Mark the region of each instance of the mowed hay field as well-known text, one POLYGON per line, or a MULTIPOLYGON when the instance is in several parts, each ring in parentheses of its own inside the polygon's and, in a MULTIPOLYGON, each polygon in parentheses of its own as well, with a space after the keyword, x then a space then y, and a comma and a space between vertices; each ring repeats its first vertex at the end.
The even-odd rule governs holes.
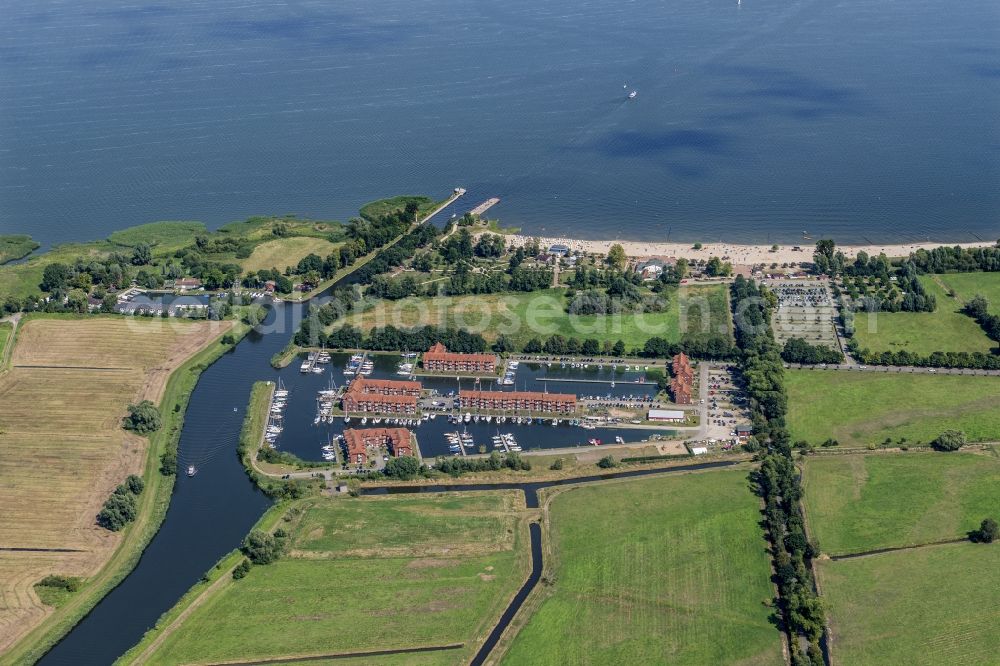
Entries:
POLYGON ((929 276, 921 276, 921 281, 928 293, 935 295, 937 305, 934 312, 898 312, 856 313, 854 337, 862 349, 868 349, 874 352, 905 350, 924 355, 938 351, 945 352, 988 352, 996 346, 974 320, 961 312, 962 302, 952 298, 929 276))
POLYGON ((602 315, 573 315, 566 313, 564 289, 552 289, 528 293, 509 293, 433 298, 411 298, 398 301, 379 301, 364 311, 352 313, 337 323, 354 325, 365 331, 390 325, 405 328, 429 325, 464 329, 482 334, 490 342, 502 333, 522 344, 534 337, 543 339, 554 334, 582 339, 594 338, 602 342, 623 340, 628 348, 640 347, 651 337, 661 337, 677 342, 686 333, 731 333, 728 293, 724 285, 683 287, 668 294, 671 303, 664 312, 602 315))
POLYGON ((817 540, 823 553, 841 555, 887 548, 909 546, 962 538, 988 516, 1000 517, 1000 458, 990 455, 966 453, 911 452, 902 454, 862 454, 807 457, 804 461, 805 504, 811 536, 817 540))
POLYGON ((767 620, 771 611, 764 603, 773 597, 766 543, 759 522, 758 500, 749 487, 745 470, 726 470, 588 485, 561 492, 548 505, 552 555, 545 568, 552 584, 540 587, 540 604, 517 635, 503 660, 503 664, 673 664, 777 664, 782 662, 781 632, 767 620))
POLYGON ((927 444, 947 428, 965 431, 970 441, 996 441, 1000 436, 1000 377, 858 372, 823 370, 786 370, 785 377, 789 399, 788 426, 793 439, 818 444, 829 438, 837 439, 842 446, 863 446, 882 443, 888 436, 894 440, 905 436, 911 445, 919 441, 927 444))
POLYGON ((299 236, 294 237, 280 238, 262 243, 255 247, 250 257, 240 261, 244 271, 255 271, 274 268, 283 272, 287 266, 295 266, 301 259, 310 254, 315 254, 323 258, 338 248, 340 244, 334 243, 322 238, 299 236))
POLYGON ((112 489, 130 473, 142 473, 146 440, 123 431, 119 425, 129 403, 144 399, 159 400, 171 370, 230 327, 229 323, 97 317, 91 318, 29 318, 20 324, 9 370, 0 375, 0 504, 5 510, 0 526, 0 545, 6 548, 69 549, 74 553, 5 552, 0 562, 0 650, 47 613, 30 588, 47 574, 91 576, 110 555, 119 537, 94 525, 95 516, 112 489))
POLYGON ((832 633, 832 654, 837 664, 864 665, 902 664, 935 666, 943 664, 1000 664, 1000 596, 996 576, 1000 568, 1000 546, 976 544, 966 542, 893 552, 840 561, 817 560, 818 578, 832 633))
POLYGON ((313 499, 295 505, 305 510, 279 525, 291 533, 291 551, 273 564, 253 567, 246 577, 235 582, 228 576, 204 597, 180 625, 147 643, 154 650, 146 664, 193 664, 241 661, 463 644, 461 648, 413 658, 357 660, 362 663, 464 664, 471 658, 529 572, 528 536, 519 512, 524 510, 522 494, 512 491, 474 493, 313 499))

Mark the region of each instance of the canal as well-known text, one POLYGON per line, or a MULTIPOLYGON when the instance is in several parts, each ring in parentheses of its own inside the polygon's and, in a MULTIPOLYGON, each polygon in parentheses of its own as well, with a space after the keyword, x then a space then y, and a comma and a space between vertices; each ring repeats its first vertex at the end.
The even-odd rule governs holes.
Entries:
POLYGON ((239 434, 253 381, 275 375, 269 363, 271 356, 283 348, 297 327, 304 306, 280 303, 272 308, 259 332, 253 332, 203 372, 188 404, 179 447, 179 468, 195 463, 199 471, 195 477, 178 476, 164 523, 143 554, 138 566, 53 648, 38 662, 45 665, 109 664, 130 648, 218 559, 237 546, 272 502, 249 481, 235 453, 239 434))
MULTIPOLYGON (((306 305, 278 303, 271 307, 263 324, 203 372, 188 404, 178 452, 180 470, 194 464, 199 471, 195 477, 178 476, 164 523, 143 554, 136 568, 38 662, 46 666, 109 664, 139 641, 144 633, 222 556, 236 547, 272 502, 249 481, 236 455, 237 442, 252 386, 256 380, 281 378, 292 392, 279 447, 309 459, 319 459, 320 445, 343 428, 342 420, 318 426, 313 424, 316 391, 333 381, 344 382, 340 357, 322 374, 301 374, 297 362, 278 372, 271 367, 270 359, 286 345, 300 323, 306 305)), ((638 383, 641 371, 611 373, 609 368, 575 372, 560 367, 528 366, 522 363, 516 379, 522 388, 569 392, 585 395, 646 396, 656 387, 638 383), (616 385, 571 381, 574 377, 594 380, 616 379, 616 385), (545 381, 545 377, 558 378, 560 383, 545 381)), ((524 450, 580 445, 587 446, 587 439, 597 436, 612 440, 615 434, 628 435, 626 430, 604 429, 590 430, 564 425, 519 425, 507 423, 500 426, 504 432, 514 432, 524 450)), ((447 453, 443 432, 459 428, 440 417, 417 428, 419 442, 427 457, 447 453)), ((454 377, 422 378, 426 386, 444 394, 461 386, 454 377)), ((377 356, 375 376, 392 377, 399 357, 377 356)), ((537 490, 547 484, 514 484, 506 487, 523 489, 528 506, 538 506, 537 490)), ((468 425, 476 438, 488 442, 498 426, 483 423, 468 425)), ((581 481, 645 474, 647 469, 627 473, 595 476, 581 481)), ((476 486, 450 488, 435 486, 422 488, 418 492, 480 488, 476 486)), ((533 575, 517 598, 522 602, 537 579, 533 575)), ((415 492, 414 488, 393 488, 374 492, 415 492)), ((518 608, 513 607, 504 616, 508 622, 518 608)), ((541 547, 532 531, 533 550, 541 547)), ((648 437, 655 431, 642 431, 642 437, 648 437)))

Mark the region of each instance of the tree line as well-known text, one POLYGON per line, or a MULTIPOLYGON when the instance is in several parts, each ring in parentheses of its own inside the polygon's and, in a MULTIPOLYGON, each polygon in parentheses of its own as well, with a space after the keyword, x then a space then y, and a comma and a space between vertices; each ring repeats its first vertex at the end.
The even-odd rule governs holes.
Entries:
POLYGON ((786 425, 787 403, 782 358, 770 326, 771 312, 777 299, 764 287, 738 276, 731 286, 732 302, 741 304, 741 312, 737 313, 736 337, 742 378, 748 394, 754 429, 752 448, 759 448, 760 467, 750 474, 765 504, 764 522, 771 545, 778 593, 777 607, 790 638, 792 666, 823 666, 824 661, 820 645, 825 623, 823 606, 816 594, 812 571, 812 560, 820 551, 807 540, 800 503, 802 491, 798 474, 792 459, 792 449, 786 425), (804 653, 800 646, 799 636, 808 640, 808 647, 804 653))
POLYGON ((822 345, 814 345, 801 338, 791 338, 785 342, 781 352, 781 358, 788 363, 807 364, 838 364, 844 362, 844 356, 841 352, 822 345))

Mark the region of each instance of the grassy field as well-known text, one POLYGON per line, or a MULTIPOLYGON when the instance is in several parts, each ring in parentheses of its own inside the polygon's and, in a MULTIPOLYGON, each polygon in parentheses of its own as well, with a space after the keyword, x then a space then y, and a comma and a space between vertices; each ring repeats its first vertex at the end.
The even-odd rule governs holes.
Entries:
POLYGON ((1000 435, 1000 377, 915 374, 888 374, 810 370, 788 370, 785 374, 789 398, 788 425, 793 439, 804 439, 816 445, 832 437, 843 446, 862 446, 882 443, 886 437, 897 439, 904 436, 912 444, 919 440, 925 444, 947 429, 963 430, 972 441, 995 441, 1000 435))
MULTIPOLYGON (((148 663, 153 664, 206 663, 463 643, 462 649, 420 657, 415 664, 466 664, 528 572, 527 537, 516 512, 524 507, 519 493, 495 492, 347 499, 314 498, 298 505, 306 510, 291 521, 292 551, 274 565, 257 566, 241 581, 226 580, 204 598, 173 632, 165 632, 148 663)), ((148 645, 158 638, 155 631, 143 640, 148 645)), ((409 658, 383 663, 411 663, 409 658)))
POLYGON ((649 338, 657 336, 677 341, 686 332, 729 332, 730 324, 727 291, 724 285, 683 288, 670 294, 670 306, 663 312, 634 315, 571 315, 566 313, 563 289, 553 289, 529 293, 509 293, 436 298, 414 298, 397 301, 379 301, 366 310, 349 315, 342 321, 367 331, 390 324, 404 328, 424 325, 451 326, 482 333, 488 340, 494 340, 498 334, 506 334, 522 345, 533 337, 543 338, 555 334, 583 339, 588 338, 611 341, 623 340, 628 348, 641 347, 649 338))
POLYGON ((70 553, 6 552, 0 558, 0 627, 0 651, 48 614, 31 589, 34 583, 49 573, 90 577, 107 561, 123 536, 96 527, 94 517, 110 491, 130 473, 143 473, 148 442, 119 428, 128 403, 143 399, 161 400, 170 371, 228 328, 228 324, 174 320, 131 320, 108 318, 35 317, 27 318, 19 327, 10 370, 0 376, 0 428, 4 449, 0 461, 0 505, 5 507, 5 519, 0 526, 0 543, 7 547, 77 549, 70 553))
POLYGON ((72 263, 78 258, 98 258, 106 256, 115 248, 105 240, 87 243, 73 243, 57 246, 41 254, 30 257, 24 262, 0 266, 0 301, 10 297, 22 298, 31 294, 40 295, 39 283, 41 282, 45 266, 55 262, 72 263))
POLYGON ((968 531, 978 527, 983 518, 994 515, 1000 519, 1000 458, 976 454, 912 453, 903 455, 858 454, 807 458, 804 465, 805 501, 811 536, 817 539, 824 554, 839 555, 893 547, 909 546, 965 537, 968 531))
POLYGON ((947 289, 952 289, 956 293, 956 297, 962 301, 967 301, 978 295, 986 297, 990 304, 990 312, 994 314, 1000 314, 1000 272, 978 272, 976 273, 966 273, 944 274, 931 276, 931 278, 941 284, 947 289))
POLYGON ((365 204, 360 208, 359 213, 361 217, 373 220, 377 219, 389 213, 393 213, 404 209, 407 204, 411 201, 415 201, 419 207, 419 214, 424 215, 431 211, 439 203, 426 196, 418 196, 402 195, 400 196, 378 200, 365 204))
POLYGON ((0 265, 25 257, 39 247, 41 246, 28 235, 18 234, 13 234, 9 235, 0 235, 0 265))
POLYGON ((817 561, 818 578, 826 604, 833 637, 832 652, 837 663, 863 666, 889 664, 927 665, 950 664, 997 664, 1000 653, 1000 599, 997 594, 996 573, 1000 568, 1000 546, 963 543, 896 552, 842 561, 817 561))
POLYGON ((762 603, 773 596, 766 545, 759 523, 757 499, 747 486, 746 472, 729 470, 583 486, 556 496, 550 506, 552 565, 547 562, 547 576, 555 582, 545 589, 540 605, 514 640, 502 663, 510 664, 781 664, 781 633, 768 621, 769 609, 762 603))
POLYGON ((296 236, 275 239, 261 243, 255 247, 250 257, 240 261, 244 271, 255 271, 275 268, 282 272, 288 266, 295 266, 302 258, 312 253, 324 258, 340 246, 325 239, 306 236, 296 236))
POLYGON ((0 322, 0 370, 2 370, 4 365, 5 355, 7 349, 7 345, 12 342, 10 338, 13 330, 12 324, 8 322, 0 322))
MULTIPOLYGON (((994 664, 1000 651, 1000 598, 993 580, 1000 561, 1000 546, 966 543, 933 545, 843 560, 816 559, 818 581, 831 629, 833 658, 839 664, 994 664)), ((804 463, 804 493, 810 537, 817 539, 822 552, 837 555, 962 538, 986 516, 997 516, 1000 509, 1000 458, 983 454, 918 452, 897 454, 862 454, 807 458, 804 463)))
POLYGON ((125 247, 134 247, 140 244, 144 243, 158 251, 172 251, 194 243, 196 235, 208 235, 207 229, 204 224, 200 222, 170 221, 161 221, 136 226, 114 232, 107 238, 112 244, 125 247))
POLYGON ((899 312, 857 313, 855 319, 855 338, 860 346, 875 352, 905 350, 926 355, 936 351, 971 352, 989 352, 995 345, 974 320, 960 312, 962 303, 953 299, 929 276, 921 276, 921 281, 928 293, 935 295, 938 308, 933 312, 899 312))

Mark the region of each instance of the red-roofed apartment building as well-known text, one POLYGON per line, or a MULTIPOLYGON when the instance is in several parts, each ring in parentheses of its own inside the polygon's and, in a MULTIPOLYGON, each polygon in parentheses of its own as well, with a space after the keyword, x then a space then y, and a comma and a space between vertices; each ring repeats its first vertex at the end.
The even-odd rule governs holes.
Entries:
POLYGON ((360 376, 352 382, 342 399, 342 408, 346 413, 366 412, 400 414, 415 414, 417 409, 417 401, 420 395, 421 387, 420 382, 370 379, 360 376))
POLYGON ((672 374, 674 375, 670 383, 670 390, 673 400, 677 404, 692 404, 692 389, 694 378, 694 374, 688 358, 683 352, 674 356, 671 363, 672 374))
POLYGON ((489 410, 515 410, 545 413, 572 413, 576 411, 576 394, 555 394, 539 392, 461 390, 459 395, 462 408, 489 410))
POLYGON ((497 357, 491 354, 477 353, 461 353, 449 352, 443 344, 438 342, 422 355, 422 361, 425 369, 429 371, 439 371, 473 373, 485 373, 492 374, 496 372, 497 357))
POLYGON ((414 455, 411 431, 404 428, 372 428, 370 429, 348 429, 343 432, 347 451, 348 463, 362 465, 367 462, 369 449, 373 448, 377 450, 384 446, 388 448, 392 455, 397 457, 414 455))

